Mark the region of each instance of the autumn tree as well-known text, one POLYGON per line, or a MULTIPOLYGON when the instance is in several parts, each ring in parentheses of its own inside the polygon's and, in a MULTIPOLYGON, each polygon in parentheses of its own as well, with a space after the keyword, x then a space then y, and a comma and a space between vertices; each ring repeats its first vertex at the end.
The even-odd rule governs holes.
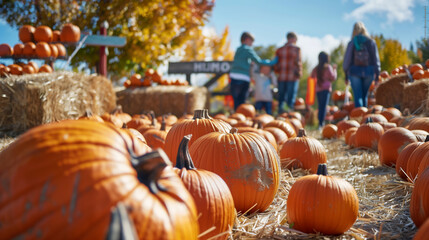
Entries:
POLYGON ((424 38, 416 42, 417 47, 421 52, 421 62, 426 61, 424 60, 429 59, 429 40, 424 38))
MULTIPOLYGON (((127 37, 127 45, 123 48, 110 49, 108 70, 117 74, 124 74, 132 69, 136 70, 150 66, 156 66, 171 55, 174 50, 182 46, 189 38, 192 31, 205 23, 214 5, 214 0, 150 0, 140 1, 136 0, 124 1, 120 0, 100 1, 74 0, 32 1, 18 0, 14 1, 3 1, 0 5, 0 18, 3 19, 16 29, 25 24, 36 26, 41 25, 46 25, 59 30, 64 23, 70 22, 79 26, 83 32, 94 34, 98 33, 102 23, 106 20, 109 24, 108 35, 127 37)), ((71 63, 76 66, 84 62, 91 68, 97 65, 98 59, 98 48, 86 47, 80 51, 71 63)))
POLYGON ((276 45, 272 44, 271 45, 265 46, 259 45, 261 46, 255 46, 254 49, 257 54, 263 59, 272 59, 275 57, 275 53, 278 47, 276 45))
POLYGON ((378 48, 381 66, 381 69, 390 72, 395 68, 402 65, 406 64, 410 64, 411 62, 408 56, 408 53, 406 49, 402 47, 401 43, 397 40, 391 39, 385 39, 381 33, 380 35, 373 36, 378 48))

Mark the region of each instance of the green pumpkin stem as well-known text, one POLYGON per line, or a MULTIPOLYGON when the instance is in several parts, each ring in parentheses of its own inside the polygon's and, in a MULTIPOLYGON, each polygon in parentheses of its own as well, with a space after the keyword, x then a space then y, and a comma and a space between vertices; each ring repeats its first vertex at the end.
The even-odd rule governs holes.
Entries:
POLYGON ((167 156, 162 149, 157 149, 152 152, 150 152, 141 156, 135 156, 132 150, 128 150, 131 156, 131 164, 137 173, 137 177, 139 181, 147 186, 152 194, 156 194, 160 191, 166 191, 166 188, 159 184, 158 181, 161 175, 164 168, 171 164, 167 156))
POLYGON ((298 137, 306 137, 306 135, 307 137, 306 132, 304 128, 300 128, 302 129, 299 129, 297 138, 298 137))
POLYGON ((189 142, 192 136, 192 134, 190 134, 185 136, 184 136, 179 146, 176 161, 176 165, 175 167, 179 169, 185 168, 188 170, 192 170, 196 169, 194 165, 191 157, 189 153, 189 142))
POLYGON ((327 176, 328 172, 327 171, 327 165, 325 164, 319 164, 318 166, 317 175, 320 175, 327 176))

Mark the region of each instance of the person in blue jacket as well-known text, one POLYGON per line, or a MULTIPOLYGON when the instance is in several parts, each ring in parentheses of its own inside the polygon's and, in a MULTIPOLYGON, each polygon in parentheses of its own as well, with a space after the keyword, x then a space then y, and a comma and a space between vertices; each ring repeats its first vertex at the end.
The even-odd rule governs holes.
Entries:
POLYGON ((252 47, 254 41, 254 37, 248 32, 243 32, 241 36, 241 46, 237 48, 229 75, 231 80, 230 87, 230 92, 233 98, 234 102, 234 110, 236 110, 238 106, 246 101, 250 83, 250 73, 251 63, 253 62, 259 65, 262 63, 262 60, 255 52, 252 47))
POLYGON ((360 107, 362 106, 367 107, 368 97, 368 91, 374 79, 376 85, 378 82, 380 71, 380 63, 378 51, 375 41, 371 39, 365 26, 362 22, 356 22, 354 25, 351 41, 348 43, 343 63, 343 69, 346 75, 346 85, 350 82, 354 97, 354 101, 355 107, 360 107))

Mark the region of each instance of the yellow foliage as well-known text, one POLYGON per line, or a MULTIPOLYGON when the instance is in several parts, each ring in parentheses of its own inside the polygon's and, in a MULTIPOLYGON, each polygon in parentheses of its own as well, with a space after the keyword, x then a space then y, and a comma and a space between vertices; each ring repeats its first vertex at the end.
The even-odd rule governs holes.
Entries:
POLYGON ((373 37, 376 42, 379 52, 380 59, 381 65, 381 69, 390 72, 395 68, 402 65, 407 64, 407 65, 411 63, 411 61, 408 56, 407 49, 403 48, 401 44, 398 40, 390 39, 386 39, 381 35, 373 37))

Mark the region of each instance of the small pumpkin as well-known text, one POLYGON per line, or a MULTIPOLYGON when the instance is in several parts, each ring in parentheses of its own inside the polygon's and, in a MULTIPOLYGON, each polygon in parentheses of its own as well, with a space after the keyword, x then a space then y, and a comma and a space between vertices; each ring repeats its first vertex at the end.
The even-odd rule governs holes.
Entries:
POLYGON ((32 42, 28 42, 24 44, 23 55, 28 56, 32 56, 36 55, 36 45, 32 42))
POLYGON ((288 139, 288 137, 286 133, 282 130, 276 127, 267 127, 262 129, 264 130, 271 133, 274 137, 276 141, 278 147, 276 148, 279 149, 288 139))
POLYGON ((78 120, 90 120, 102 123, 104 123, 104 121, 100 116, 93 114, 91 110, 89 109, 87 109, 83 115, 78 118, 78 120))
POLYGON ((358 128, 361 125, 355 120, 344 120, 337 123, 337 125, 338 130, 337 131, 337 138, 338 138, 342 137, 349 128, 356 127, 358 128))
POLYGON ((395 165, 397 160, 398 156, 408 144, 418 141, 415 136, 412 132, 407 129, 401 127, 397 127, 389 130, 385 132, 380 138, 378 144, 378 153, 380 162, 382 165, 393 166, 395 165))
POLYGON ((252 104, 244 103, 242 104, 241 104, 237 107, 236 112, 239 113, 243 114, 246 117, 250 118, 254 118, 256 114, 256 110, 254 106, 252 104))
POLYGON ((10 72, 9 73, 13 75, 22 75, 22 71, 23 71, 22 67, 17 64, 13 64, 8 66, 10 70, 10 72))
POLYGON ((130 78, 131 86, 141 86, 142 78, 140 74, 136 73, 137 74, 133 74, 130 78))
POLYGON ((19 30, 19 38, 23 43, 32 42, 34 41, 34 35, 36 28, 30 25, 23 25, 19 30))
POLYGON ((17 43, 19 44, 15 44, 13 48, 13 52, 15 56, 21 56, 23 55, 24 45, 25 44, 17 43))
POLYGON ((390 107, 385 109, 380 113, 382 115, 390 122, 391 119, 395 117, 399 117, 403 115, 402 114, 397 108, 390 107))
POLYGON ((30 65, 24 65, 22 68, 22 73, 25 74, 34 74, 35 72, 34 68, 30 65))
POLYGON ((35 73, 39 72, 39 69, 38 64, 32 61, 30 61, 29 60, 28 65, 32 66, 35 72, 35 73))
POLYGON ((327 158, 326 154, 325 149, 321 143, 317 139, 307 136, 304 129, 300 129, 297 137, 295 138, 289 139, 284 143, 279 152, 280 158, 281 166, 287 168, 301 168, 310 170, 310 172, 315 173, 318 167, 318 164, 327 162, 327 158))
POLYGON ((193 161, 189 153, 188 146, 191 136, 192 135, 186 135, 183 139, 179 146, 178 154, 176 160, 175 170, 194 199, 196 204, 197 212, 199 216, 198 221, 199 222, 200 234, 204 234, 198 239, 215 239, 219 240, 224 239, 226 240, 234 224, 236 213, 232 194, 224 180, 218 175, 210 171, 195 168, 193 161), (215 230, 210 230, 213 226, 215 230))
POLYGON ((55 43, 56 48, 57 46, 58 53, 58 57, 65 57, 67 53, 67 52, 63 44, 59 43, 55 43))
POLYGON ((58 57, 58 49, 56 45, 54 44, 49 44, 49 46, 51 50, 51 57, 56 58, 58 57))
POLYGON ((328 139, 335 138, 337 134, 338 128, 336 125, 332 124, 328 124, 324 126, 322 130, 322 137, 328 139))
POLYGON ((378 142, 382 135, 383 135, 384 131, 383 127, 379 124, 375 122, 372 122, 371 118, 368 118, 365 124, 362 124, 357 130, 355 136, 355 141, 356 147, 362 147, 370 149, 377 150, 378 146, 378 142))
POLYGON ((281 120, 274 120, 268 123, 263 128, 276 127, 280 129, 285 132, 289 139, 297 136, 295 129, 289 121, 285 119, 281 120))
POLYGON ((34 40, 37 42, 44 42, 48 43, 52 41, 53 35, 51 28, 47 26, 38 26, 35 31, 34 34, 34 40))
POLYGON ((61 30, 60 38, 62 42, 79 42, 81 33, 80 32, 80 28, 77 26, 73 24, 69 23, 65 24, 64 24, 61 30))
POLYGON ((36 45, 36 53, 39 58, 47 58, 51 56, 51 49, 48 43, 44 42, 38 42, 36 45))
POLYGON ((358 217, 359 203, 357 193, 351 184, 344 180, 336 177, 328 176, 326 164, 319 164, 317 174, 310 175, 299 178, 292 186, 289 192, 287 203, 287 221, 293 228, 306 233, 322 233, 328 235, 338 235, 343 233, 349 229, 354 223, 358 217))
POLYGON ((13 49, 9 44, 3 43, 5 44, 0 44, 0 57, 5 56, 9 56, 13 55, 13 49))
POLYGON ((348 129, 347 130, 344 135, 345 143, 350 146, 352 146, 351 137, 351 136, 355 134, 358 128, 356 127, 352 127, 348 129))
POLYGON ((52 67, 46 64, 42 65, 39 69, 39 73, 52 73, 53 71, 52 67))
POLYGON ((166 123, 165 119, 162 119, 161 126, 161 128, 159 129, 153 128, 155 129, 149 129, 146 131, 145 131, 143 135, 147 142, 148 146, 154 149, 159 148, 164 149, 165 142, 167 134, 166 127, 166 123))
POLYGON ((364 107, 356 107, 358 108, 354 108, 350 113, 350 118, 353 119, 357 119, 355 120, 360 121, 365 114, 367 114, 368 110, 368 108, 364 107))
POLYGON ((52 41, 55 42, 60 42, 61 40, 60 38, 61 32, 57 30, 53 31, 53 37, 52 41))

